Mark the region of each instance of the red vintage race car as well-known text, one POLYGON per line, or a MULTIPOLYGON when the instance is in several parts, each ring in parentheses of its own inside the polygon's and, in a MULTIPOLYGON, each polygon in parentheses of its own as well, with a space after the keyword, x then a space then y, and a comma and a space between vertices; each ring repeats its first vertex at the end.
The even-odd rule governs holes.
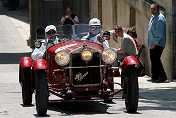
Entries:
MULTIPOLYGON (((89 32, 89 26, 86 24, 78 24, 80 25, 68 26, 58 26, 57 29, 58 34, 57 36, 60 40, 60 42, 51 46, 46 46, 46 51, 42 59, 38 59, 33 62, 30 57, 23 57, 20 62, 19 71, 19 81, 22 87, 22 97, 24 105, 30 105, 32 102, 32 94, 35 93, 36 107, 37 113, 41 116, 46 115, 48 102, 49 102, 49 95, 53 94, 61 98, 61 100, 89 100, 102 99, 106 102, 110 102, 113 100, 113 96, 120 92, 123 92, 122 97, 125 101, 127 112, 137 112, 139 91, 138 84, 138 77, 136 73, 136 68, 139 64, 139 63, 136 57, 130 56, 126 57, 121 65, 117 67, 112 66, 112 64, 116 59, 117 54, 114 50, 110 48, 104 49, 102 45, 98 43, 93 42, 87 39, 86 40, 82 40, 89 32), (121 77, 121 83, 117 83, 122 87, 118 90, 114 91, 114 82, 113 78, 115 75, 122 76, 121 77), (119 72, 119 68, 123 68, 121 74, 119 72)), ((102 38, 103 39, 102 35, 100 35, 102 38)))

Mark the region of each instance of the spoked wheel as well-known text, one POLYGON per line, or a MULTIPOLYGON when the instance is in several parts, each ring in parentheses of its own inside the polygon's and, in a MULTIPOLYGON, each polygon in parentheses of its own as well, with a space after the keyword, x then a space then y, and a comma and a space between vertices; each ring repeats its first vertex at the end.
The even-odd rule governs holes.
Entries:
POLYGON ((48 99, 48 86, 46 77, 46 73, 45 70, 38 70, 35 72, 36 86, 36 92, 35 96, 36 102, 36 106, 37 114, 40 116, 45 116, 47 111, 48 99))
POLYGON ((130 66, 127 68, 128 76, 126 79, 125 90, 126 88, 125 93, 125 100, 126 108, 128 113, 135 113, 137 111, 138 105, 139 92, 138 79, 136 72, 136 70, 135 66, 130 66))
POLYGON ((26 105, 31 105, 32 101, 32 97, 31 82, 31 68, 25 68, 21 69, 20 67, 20 72, 21 70, 20 75, 20 80, 22 87, 22 94, 23 104, 26 105))

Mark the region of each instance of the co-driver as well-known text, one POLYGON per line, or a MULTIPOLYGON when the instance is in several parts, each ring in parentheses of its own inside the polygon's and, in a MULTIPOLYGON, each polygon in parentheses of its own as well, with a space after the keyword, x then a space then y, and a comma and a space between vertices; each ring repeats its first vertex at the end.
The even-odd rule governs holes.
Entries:
POLYGON ((104 49, 109 48, 109 44, 108 44, 107 40, 102 40, 102 36, 101 38, 102 34, 102 32, 101 23, 99 19, 95 18, 94 18, 90 20, 89 23, 89 34, 88 35, 83 37, 83 40, 86 39, 93 42, 103 45, 104 49))

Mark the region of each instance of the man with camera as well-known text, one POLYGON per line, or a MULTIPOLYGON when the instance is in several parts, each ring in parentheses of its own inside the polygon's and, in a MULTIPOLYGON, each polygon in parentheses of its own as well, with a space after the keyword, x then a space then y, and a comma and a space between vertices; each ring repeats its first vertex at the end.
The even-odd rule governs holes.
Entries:
POLYGON ((66 16, 64 16, 62 17, 60 23, 61 21, 61 25, 71 24, 72 25, 80 23, 79 22, 79 20, 77 16, 72 13, 72 8, 68 7, 66 10, 66 16))

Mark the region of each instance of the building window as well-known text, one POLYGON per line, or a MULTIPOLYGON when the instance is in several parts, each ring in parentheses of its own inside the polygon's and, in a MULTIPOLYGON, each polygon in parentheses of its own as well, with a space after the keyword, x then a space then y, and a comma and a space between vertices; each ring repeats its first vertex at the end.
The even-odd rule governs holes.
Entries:
POLYGON ((134 7, 130 6, 130 27, 137 25, 136 24, 136 11, 134 7))

